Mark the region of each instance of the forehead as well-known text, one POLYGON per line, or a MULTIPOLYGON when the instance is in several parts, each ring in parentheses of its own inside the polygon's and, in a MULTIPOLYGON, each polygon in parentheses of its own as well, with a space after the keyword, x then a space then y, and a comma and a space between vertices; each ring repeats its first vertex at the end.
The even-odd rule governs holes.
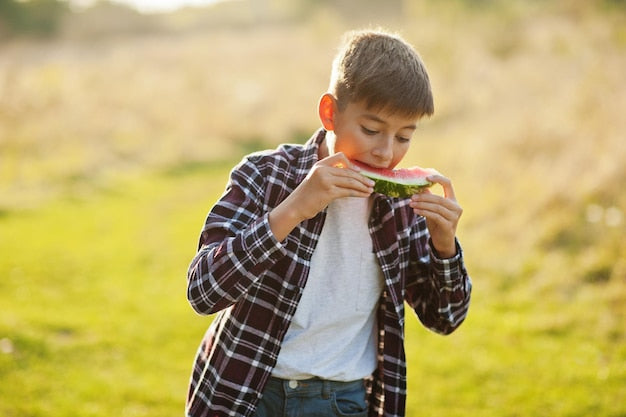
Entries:
POLYGON ((403 128, 410 128, 415 129, 419 121, 420 115, 410 116, 397 112, 392 111, 388 108, 384 107, 377 108, 371 106, 367 106, 365 102, 349 102, 344 112, 350 117, 358 118, 360 120, 366 120, 390 126, 397 126, 403 128))

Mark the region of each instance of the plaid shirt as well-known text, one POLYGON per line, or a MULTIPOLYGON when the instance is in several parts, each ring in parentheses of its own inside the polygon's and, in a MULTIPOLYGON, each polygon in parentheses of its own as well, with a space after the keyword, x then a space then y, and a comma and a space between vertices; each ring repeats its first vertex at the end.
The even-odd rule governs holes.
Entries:
MULTIPOLYGON (((208 215, 200 237, 199 249, 188 270, 188 299, 194 310, 201 314, 217 313, 199 348, 192 372, 187 401, 186 416, 251 416, 276 362, 281 344, 294 314, 308 277, 311 258, 324 223, 325 211, 297 226, 283 242, 277 241, 269 226, 268 213, 283 200, 301 183, 317 160, 318 147, 326 135, 321 129, 304 145, 284 145, 275 150, 250 155, 234 168, 224 194, 208 215)), ((466 317, 472 284, 464 266, 460 246, 456 257, 446 260, 438 259, 431 246, 424 218, 415 215, 406 200, 376 195, 369 223, 373 246, 385 279, 385 288, 380 300, 377 321, 379 329, 378 366, 369 382, 370 416, 403 416, 405 411, 406 383, 406 364, 404 346, 404 300, 413 309, 426 327, 443 334, 451 333, 466 317)))

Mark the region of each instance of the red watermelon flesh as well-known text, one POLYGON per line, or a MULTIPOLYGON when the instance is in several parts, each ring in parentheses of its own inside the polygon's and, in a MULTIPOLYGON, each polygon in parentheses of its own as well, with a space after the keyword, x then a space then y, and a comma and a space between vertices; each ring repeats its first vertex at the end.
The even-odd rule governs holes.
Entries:
POLYGON ((374 192, 380 193, 392 197, 400 197, 405 198, 420 192, 434 184, 426 179, 430 175, 439 175, 438 171, 432 168, 421 168, 416 166, 409 168, 392 169, 375 168, 358 161, 351 161, 359 168, 361 174, 375 181, 374 192))

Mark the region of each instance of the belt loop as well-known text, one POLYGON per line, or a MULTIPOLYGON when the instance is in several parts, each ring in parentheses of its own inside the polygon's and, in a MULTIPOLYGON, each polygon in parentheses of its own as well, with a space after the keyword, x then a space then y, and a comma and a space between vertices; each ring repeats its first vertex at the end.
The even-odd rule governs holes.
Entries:
POLYGON ((326 380, 323 380, 322 389, 322 398, 327 399, 331 398, 330 397, 331 389, 331 385, 330 381, 326 380))

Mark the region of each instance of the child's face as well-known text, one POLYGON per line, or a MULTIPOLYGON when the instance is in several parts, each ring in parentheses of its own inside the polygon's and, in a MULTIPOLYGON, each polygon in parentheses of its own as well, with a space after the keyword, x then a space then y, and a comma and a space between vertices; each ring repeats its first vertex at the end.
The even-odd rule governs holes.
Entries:
POLYGON ((334 134, 327 135, 327 147, 330 155, 342 151, 349 159, 356 160, 374 167, 392 169, 399 163, 408 151, 412 136, 415 131, 419 117, 409 117, 396 115, 378 111, 369 110, 364 103, 349 103, 342 112, 335 107, 332 130, 334 134))

